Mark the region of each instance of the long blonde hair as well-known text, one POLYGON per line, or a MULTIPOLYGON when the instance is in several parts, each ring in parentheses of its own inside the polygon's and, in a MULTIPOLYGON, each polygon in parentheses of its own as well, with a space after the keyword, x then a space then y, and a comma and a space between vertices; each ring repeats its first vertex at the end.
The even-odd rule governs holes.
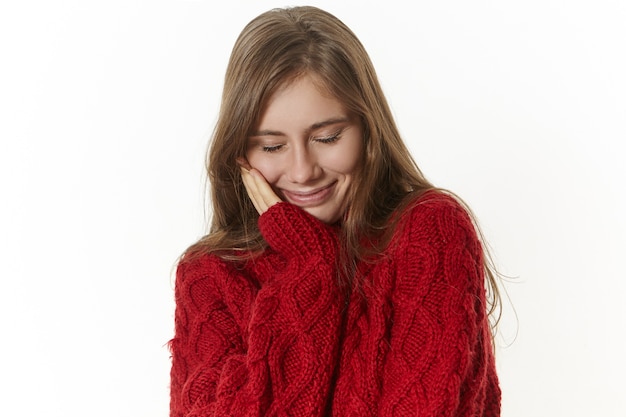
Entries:
MULTIPOLYGON (((257 227, 258 214, 245 192, 236 158, 245 155, 247 139, 257 124, 266 102, 281 86, 305 74, 311 74, 353 114, 359 117, 363 131, 364 153, 358 179, 349 196, 349 209, 341 224, 344 261, 351 264, 367 255, 363 242, 383 242, 387 222, 393 213, 426 191, 435 188, 424 176, 411 156, 400 135, 370 59, 362 44, 350 29, 333 15, 314 7, 306 6, 271 10, 260 15, 246 25, 234 45, 226 72, 220 111, 207 158, 207 170, 211 188, 212 220, 210 233, 187 250, 186 257, 210 252, 226 259, 238 259, 261 251, 267 246, 257 227)), ((494 273, 486 266, 490 311, 495 309, 499 299, 494 273)), ((381 247, 374 244, 375 251, 381 247)))

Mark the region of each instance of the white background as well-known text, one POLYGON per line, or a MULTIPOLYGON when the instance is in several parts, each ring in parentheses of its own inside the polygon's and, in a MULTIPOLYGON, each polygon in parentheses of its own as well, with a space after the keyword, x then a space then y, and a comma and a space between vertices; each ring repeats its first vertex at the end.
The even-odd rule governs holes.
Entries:
MULTIPOLYGON (((1 2, 0 21, 0 416, 168 416, 169 354, 165 345, 173 333, 173 268, 179 254, 205 231, 203 163, 207 140, 215 121, 226 62, 235 37, 249 20, 268 8, 285 5, 274 1, 176 1, 172 0, 44 1, 1 2)), ((625 416, 624 356, 626 213, 624 153, 626 106, 626 7, 621 0, 429 1, 353 1, 310 1, 336 14, 356 32, 370 53, 401 129, 421 168, 434 183, 457 192, 475 209, 502 272, 515 278, 505 285, 509 295, 498 343, 498 363, 503 393, 503 416, 625 416)))

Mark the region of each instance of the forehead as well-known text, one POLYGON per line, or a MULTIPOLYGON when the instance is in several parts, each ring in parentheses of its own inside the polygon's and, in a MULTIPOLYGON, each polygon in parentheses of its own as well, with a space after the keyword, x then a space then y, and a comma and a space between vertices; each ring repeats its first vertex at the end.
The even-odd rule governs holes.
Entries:
POLYGON ((348 113, 345 106, 336 96, 332 95, 322 82, 318 79, 309 75, 304 75, 283 84, 270 96, 262 110, 257 128, 281 127, 273 124, 292 126, 303 125, 311 125, 330 118, 346 117, 348 113))

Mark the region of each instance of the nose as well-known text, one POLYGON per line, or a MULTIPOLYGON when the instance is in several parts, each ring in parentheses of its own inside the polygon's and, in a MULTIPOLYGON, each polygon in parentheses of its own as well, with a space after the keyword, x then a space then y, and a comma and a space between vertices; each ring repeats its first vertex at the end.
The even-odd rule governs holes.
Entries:
POLYGON ((314 180, 321 176, 322 171, 316 154, 306 146, 296 148, 294 149, 287 172, 288 180, 293 183, 304 184, 314 180))

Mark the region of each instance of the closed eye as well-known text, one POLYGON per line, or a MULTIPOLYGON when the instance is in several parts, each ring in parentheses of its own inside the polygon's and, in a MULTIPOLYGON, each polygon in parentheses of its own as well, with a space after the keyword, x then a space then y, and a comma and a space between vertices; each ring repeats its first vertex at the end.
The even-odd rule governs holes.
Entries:
POLYGON ((279 151, 281 149, 283 145, 279 144, 280 145, 264 145, 262 148, 263 152, 265 152, 270 153, 279 151))
POLYGON ((324 143, 326 144, 336 142, 340 137, 341 131, 339 131, 329 136, 317 138, 313 138, 314 141, 320 143, 324 143))

